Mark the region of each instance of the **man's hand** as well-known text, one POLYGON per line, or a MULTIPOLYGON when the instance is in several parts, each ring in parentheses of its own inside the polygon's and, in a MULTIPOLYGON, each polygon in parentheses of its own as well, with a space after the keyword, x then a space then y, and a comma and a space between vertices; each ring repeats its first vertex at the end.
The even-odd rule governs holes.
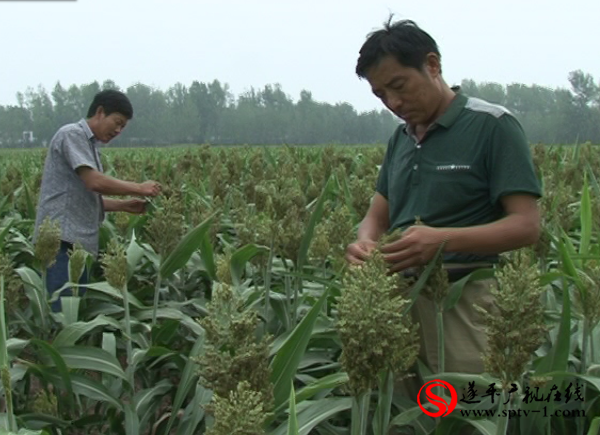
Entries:
POLYGON ((158 182, 150 180, 140 184, 140 195, 143 196, 150 196, 154 197, 160 194, 162 187, 158 182))
POLYGON ((360 240, 347 246, 345 259, 352 264, 359 265, 363 264, 363 263, 375 248, 378 244, 374 241, 368 240, 360 240))
POLYGON ((146 207, 147 201, 140 199, 130 199, 128 200, 123 200, 121 203, 121 211, 122 211, 134 214, 141 214, 146 211, 146 207))
POLYGON ((422 266, 432 260, 446 237, 447 233, 441 229, 421 225, 417 225, 408 228, 399 240, 385 245, 381 247, 381 251, 384 255, 385 260, 390 263, 390 273, 399 272, 412 267, 422 266))

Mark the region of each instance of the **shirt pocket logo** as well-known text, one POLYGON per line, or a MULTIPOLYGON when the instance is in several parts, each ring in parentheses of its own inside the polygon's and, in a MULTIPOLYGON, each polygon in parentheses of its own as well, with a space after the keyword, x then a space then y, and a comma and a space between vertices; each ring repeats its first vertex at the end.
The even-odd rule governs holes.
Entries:
POLYGON ((466 164, 448 164, 446 165, 437 165, 436 167, 436 171, 451 172, 463 172, 471 170, 471 165, 466 164))

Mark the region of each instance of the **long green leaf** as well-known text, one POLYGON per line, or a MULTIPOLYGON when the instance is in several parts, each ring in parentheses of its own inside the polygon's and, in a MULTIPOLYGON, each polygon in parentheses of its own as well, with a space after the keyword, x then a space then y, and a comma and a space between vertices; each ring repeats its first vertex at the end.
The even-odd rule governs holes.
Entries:
POLYGON ((31 430, 22 428, 17 432, 9 432, 3 429, 0 429, 0 435, 45 435, 46 433, 45 431, 41 430, 31 430))
POLYGON ((185 399, 194 385, 197 384, 198 378, 196 371, 196 363, 192 360, 199 356, 203 350, 205 339, 204 332, 198 336, 198 337, 194 346, 190 352, 185 368, 182 373, 178 388, 173 401, 173 412, 169 420, 165 433, 170 433, 177 417, 177 413, 181 407, 185 399))
POLYGON ((26 217, 30 219, 35 219, 36 213, 35 207, 31 198, 31 197, 27 183, 23 183, 25 197, 27 212, 28 216, 26 217))
POLYGON ((334 183, 332 178, 330 176, 317 202, 314 210, 305 229, 301 242, 298 254, 298 270, 301 272, 307 260, 308 253, 315 229, 322 216, 326 200, 328 199, 332 191, 334 183))
POLYGON ((344 195, 345 204, 348 209, 352 215, 355 223, 359 220, 358 213, 357 213, 353 203, 353 197, 349 188, 347 180, 348 176, 345 171, 343 176, 338 178, 336 174, 339 184, 344 195))
MULTIPOLYGON (((5 296, 4 275, 0 273, 0 370, 6 370, 10 372, 10 365, 7 342, 7 327, 5 319, 5 315, 4 296, 5 296)), ((11 399, 6 401, 7 421, 7 427, 10 429, 16 429, 17 427, 14 411, 13 401, 11 399)), ((2 384, 6 387, 6 382, 2 384)), ((4 397, 8 396, 5 392, 4 397)))
POLYGON ((105 326, 110 326, 116 329, 120 329, 120 325, 118 321, 104 315, 100 315, 93 320, 88 322, 77 322, 69 325, 60 331, 53 343, 57 347, 66 347, 73 346, 82 337, 97 328, 105 326))
POLYGON ((560 324, 557 339, 554 345, 537 367, 536 372, 536 376, 542 376, 546 373, 558 371, 567 371, 568 363, 570 353, 571 327, 571 303, 569 290, 569 286, 563 286, 562 311, 560 324))
POLYGON ((90 370, 108 374, 122 379, 127 381, 126 375, 119 363, 116 357, 103 349, 86 346, 77 346, 73 347, 65 347, 57 348, 69 368, 74 369, 90 370))
MULTIPOLYGON (((535 375, 541 377, 546 376, 551 372, 562 372, 567 370, 570 353, 571 327, 571 303, 570 299, 569 286, 563 284, 562 312, 558 335, 555 343, 548 354, 543 358, 537 367, 535 375)), ((534 414, 531 418, 520 420, 520 426, 522 433, 531 433, 534 429, 539 427, 543 428, 548 424, 547 419, 543 419, 539 412, 534 414)), ((556 404, 553 402, 547 405, 540 402, 534 402, 530 404, 523 404, 522 409, 527 410, 538 411, 545 407, 547 408, 547 412, 552 412, 556 404)), ((551 386, 547 385, 544 387, 540 388, 542 394, 546 395, 550 393, 551 386)), ((564 260, 570 260, 563 247, 559 242, 559 249, 562 253, 564 260)), ((561 382, 556 386, 561 390, 561 382)))
MULTIPOLYGON (((347 373, 333 373, 335 374, 328 375, 313 382, 298 390, 295 395, 296 404, 298 404, 309 399, 319 392, 339 387, 347 383, 349 379, 347 373)), ((287 401, 279 406, 274 412, 277 414, 282 411, 289 405, 287 401)))
POLYGON ((378 403, 372 423, 374 434, 387 435, 390 425, 390 417, 393 398, 394 382, 394 378, 393 374, 390 370, 386 370, 382 377, 380 374, 379 384, 378 403))
POLYGON ((130 280, 133 276, 136 268, 139 263, 143 257, 144 253, 144 250, 137 242, 135 234, 135 230, 132 233, 131 239, 126 252, 126 256, 128 265, 128 280, 130 280))
POLYGON ((484 269, 478 269, 474 271, 468 275, 457 281, 451 284, 448 291, 448 295, 445 299, 443 307, 445 311, 452 309, 456 304, 459 300, 461 296, 465 285, 470 282, 492 278, 494 277, 494 269, 490 268, 484 269))
POLYGON ((556 244, 560 257, 561 262, 561 266, 566 275, 570 277, 580 292, 584 293, 586 292, 586 288, 579 275, 573 258, 576 253, 568 237, 568 235, 562 231, 563 241, 557 241, 556 244))
POLYGON ((427 414, 424 414, 422 409, 418 406, 410 409, 405 410, 399 414, 390 422, 390 426, 403 426, 410 425, 413 421, 427 414))
POLYGON ((252 244, 247 244, 233 253, 230 260, 230 269, 233 283, 236 287, 241 285, 243 276, 247 262, 256 256, 268 253, 269 249, 268 247, 252 244))
MULTIPOLYGON (((120 411, 124 411, 123 402, 112 395, 104 385, 88 377, 77 374, 71 374, 71 379, 74 393, 81 395, 96 401, 108 403, 120 411)), ((55 383, 61 384, 62 380, 60 377, 54 374, 50 374, 48 377, 55 383)))
POLYGON ((212 393, 210 390, 206 389, 199 384, 196 384, 196 391, 193 399, 186 408, 177 429, 176 435, 187 435, 196 433, 197 427, 205 416, 204 405, 208 404, 212 397, 212 393))
POLYGON ((204 264, 207 273, 209 277, 213 281, 217 279, 216 266, 214 258, 214 251, 212 246, 210 242, 209 232, 206 231, 200 242, 200 256, 204 264))
POLYGON ((595 388, 600 393, 600 378, 595 376, 585 375, 580 374, 575 372, 558 371, 556 372, 552 372, 545 374, 545 376, 562 379, 563 378, 569 378, 571 377, 579 379, 587 383, 595 388))
MULTIPOLYGON (((122 303, 123 301, 123 295, 121 291, 113 287, 106 281, 96 283, 84 285, 81 285, 90 291, 98 292, 122 303)), ((130 293, 129 292, 128 297, 129 305, 139 309, 147 308, 145 305, 130 293)), ((86 295, 87 298, 91 298, 96 297, 93 292, 89 292, 86 295)), ((71 286, 74 284, 67 284, 64 286, 71 286)))
POLYGON ((124 405, 126 435, 140 435, 140 427, 139 416, 135 411, 134 404, 130 403, 124 405))
POLYGON ((6 346, 8 354, 9 361, 20 353, 24 348, 28 346, 30 341, 16 338, 10 338, 6 340, 6 346))
POLYGON ((164 395, 168 392, 173 388, 173 384, 167 379, 163 379, 155 385, 149 388, 138 391, 135 395, 133 401, 135 405, 135 411, 138 416, 142 416, 150 406, 154 400, 156 402, 156 398, 164 395))
POLYGON ((0 369, 3 369, 5 367, 10 367, 8 351, 7 328, 5 317, 4 297, 5 293, 4 276, 3 274, 0 274, 0 369))
POLYGON ((593 420, 587 433, 587 435, 600 435, 600 417, 595 417, 593 420))
POLYGON ((12 203, 9 200, 9 196, 5 196, 0 199, 0 214, 3 213, 5 208, 9 208, 6 206, 8 206, 12 203))
POLYGON ((290 388, 289 410, 288 429, 288 435, 298 435, 299 430, 297 416, 296 411, 295 392, 292 381, 290 388))
POLYGON ((584 174, 584 182, 580 210, 581 236, 579 250, 579 254, 585 255, 589 255, 589 249, 592 233, 592 227, 593 223, 592 216, 590 195, 587 178, 587 174, 584 174))
POLYGON ((73 397, 73 388, 70 371, 61 355, 54 346, 39 339, 32 339, 30 342, 32 346, 38 347, 45 354, 50 357, 51 362, 46 360, 47 365, 52 362, 56 368, 67 391, 67 395, 66 399, 71 409, 75 408, 73 397))
POLYGON ((184 236, 183 238, 169 255, 161 264, 159 272, 161 279, 167 279, 174 273, 181 268, 184 267, 195 251, 200 247, 202 240, 211 227, 213 218, 217 214, 215 212, 184 236))
POLYGON ((15 270, 20 277, 24 284, 26 295, 32 304, 31 308, 36 319, 46 319, 48 310, 47 307, 48 306, 46 296, 42 294, 44 286, 40 277, 33 269, 26 267, 20 267, 15 270))
POLYGON ((409 294, 409 303, 405 307, 403 311, 404 315, 408 315, 413 305, 416 301, 421 291, 424 287, 428 280, 434 268, 437 267, 438 259, 442 254, 445 246, 445 241, 438 249, 435 256, 428 264, 422 274, 419 275, 417 282, 413 285, 409 294))
MULTIPOLYGON (((201 334, 203 331, 200 325, 194 320, 189 316, 177 309, 173 308, 159 308, 157 311, 157 318, 162 318, 176 320, 180 321, 183 325, 187 327, 197 335, 201 334)), ((136 315, 137 319, 141 321, 146 320, 152 319, 153 315, 153 310, 145 310, 143 311, 139 311, 136 315)))
POLYGON ((14 220, 13 219, 9 219, 6 224, 0 231, 0 250, 1 252, 4 248, 4 241, 10 229, 12 228, 14 220))
MULTIPOLYGON (((298 435, 308 435, 318 424, 327 420, 339 413, 352 409, 352 398, 327 398, 315 401, 305 402, 301 410, 297 410, 298 430, 298 435)), ((273 431, 270 435, 286 435, 288 428, 288 422, 286 421, 273 431)))
POLYGON ((272 370, 272 374, 271 378, 274 386, 274 405, 276 408, 288 398, 290 393, 290 383, 293 379, 296 373, 297 369, 312 335, 312 330, 326 300, 329 293, 329 289, 327 289, 315 305, 310 310, 286 340, 273 360, 271 366, 272 370))
POLYGON ((458 416, 449 416, 442 419, 436 430, 436 434, 443 435, 451 433, 455 433, 451 427, 457 427, 457 423, 468 424, 472 426, 478 430, 480 434, 487 435, 496 435, 496 429, 497 427, 495 423, 489 420, 479 420, 463 418, 458 416))

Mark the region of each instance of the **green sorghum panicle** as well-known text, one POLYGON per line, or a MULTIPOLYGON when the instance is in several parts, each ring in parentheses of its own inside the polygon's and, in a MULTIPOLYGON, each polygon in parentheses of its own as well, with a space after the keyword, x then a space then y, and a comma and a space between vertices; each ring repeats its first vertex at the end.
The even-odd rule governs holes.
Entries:
POLYGON ((265 435, 264 427, 267 420, 271 415, 265 407, 262 395, 251 388, 249 382, 242 381, 237 384, 236 388, 224 397, 219 396, 215 396, 213 405, 215 421, 214 426, 207 431, 205 435, 265 435))
POLYGON ((69 253, 69 280, 74 283, 78 283, 84 271, 87 259, 89 254, 85 251, 79 242, 77 242, 69 253))
POLYGON ((272 385, 270 381, 269 352, 271 337, 267 336, 259 340, 256 333, 260 320, 256 312, 244 309, 243 302, 231 286, 220 283, 215 283, 212 300, 207 306, 208 315, 199 322, 204 329, 206 334, 205 350, 202 356, 196 359, 202 384, 213 391, 215 395, 224 398, 228 397, 230 392, 235 390, 240 382, 247 381, 251 389, 261 395, 261 400, 267 410, 271 407, 272 399, 272 385))
POLYGON ((499 287, 492 288, 491 292, 495 299, 494 306, 486 309, 476 305, 476 308, 483 316, 489 346, 484 354, 484 363, 487 372, 496 377, 501 379, 504 387, 508 388, 511 383, 520 380, 533 353, 542 344, 548 328, 545 324, 544 317, 545 306, 540 299, 545 289, 540 282, 540 273, 537 267, 534 254, 531 249, 523 249, 513 253, 507 262, 495 272, 499 287))
POLYGON ((348 373, 350 390, 355 397, 377 386, 379 372, 383 370, 391 370, 397 375, 403 375, 416 360, 419 349, 417 326, 413 324, 410 315, 402 315, 408 302, 398 290, 399 283, 397 277, 387 275, 387 264, 379 251, 375 250, 370 257, 363 265, 350 267, 343 278, 341 296, 338 303, 339 318, 336 326, 342 343, 342 353, 340 361, 344 370, 348 373))
POLYGON ((102 257, 102 265, 106 279, 111 286, 121 291, 125 288, 127 282, 128 272, 128 265, 124 246, 115 239, 111 239, 108 245, 106 254, 102 257))
POLYGON ((40 227, 38 237, 34 249, 35 258, 40 262, 43 268, 49 268, 55 263, 58 252, 59 252, 61 240, 61 231, 58 222, 51 221, 49 217, 45 218, 40 227))

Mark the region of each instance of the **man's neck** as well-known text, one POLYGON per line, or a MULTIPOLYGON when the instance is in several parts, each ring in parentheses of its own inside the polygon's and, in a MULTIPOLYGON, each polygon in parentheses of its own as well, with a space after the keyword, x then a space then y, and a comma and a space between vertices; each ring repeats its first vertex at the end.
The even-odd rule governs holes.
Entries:
POLYGON ((423 138, 428 129, 442 116, 451 104, 457 93, 450 88, 444 85, 444 91, 442 97, 438 106, 429 121, 425 123, 418 124, 414 126, 410 126, 410 130, 411 129, 420 141, 423 138))

